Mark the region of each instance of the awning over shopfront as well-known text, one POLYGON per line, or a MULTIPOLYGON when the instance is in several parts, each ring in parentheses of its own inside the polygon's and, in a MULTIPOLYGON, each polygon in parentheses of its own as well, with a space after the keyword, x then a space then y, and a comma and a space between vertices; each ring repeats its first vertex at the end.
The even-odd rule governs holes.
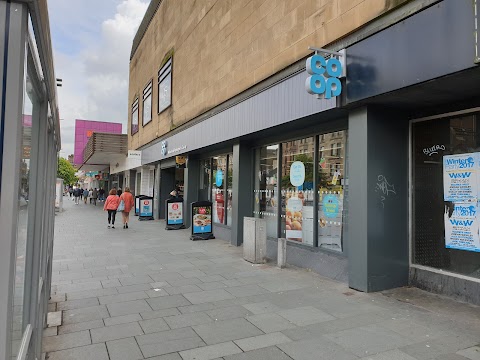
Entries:
POLYGON ((86 171, 100 171, 110 167, 110 163, 114 162, 121 161, 127 156, 128 150, 128 136, 125 134, 93 133, 86 146, 84 152, 84 162, 79 168, 79 170, 86 171))

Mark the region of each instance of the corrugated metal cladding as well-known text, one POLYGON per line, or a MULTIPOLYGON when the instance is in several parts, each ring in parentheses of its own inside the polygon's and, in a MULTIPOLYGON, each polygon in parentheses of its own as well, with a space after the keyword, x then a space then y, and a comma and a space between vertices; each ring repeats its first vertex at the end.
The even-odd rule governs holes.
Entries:
POLYGON ((230 140, 278 125, 282 124, 317 113, 336 108, 336 99, 318 99, 305 91, 305 81, 307 74, 303 72, 293 76, 278 84, 248 99, 170 137, 166 138, 167 144, 167 151, 183 148, 184 150, 173 152, 162 157, 162 141, 142 150, 142 163, 146 164, 208 146, 230 140))

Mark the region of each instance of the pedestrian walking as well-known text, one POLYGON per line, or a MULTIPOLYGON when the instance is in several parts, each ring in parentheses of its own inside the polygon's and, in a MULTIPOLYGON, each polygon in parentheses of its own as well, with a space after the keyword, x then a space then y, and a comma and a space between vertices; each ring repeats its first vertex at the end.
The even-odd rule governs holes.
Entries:
POLYGON ((79 200, 81 193, 81 189, 78 187, 74 189, 74 194, 75 204, 77 205, 79 204, 79 200))
POLYGON ((69 187, 69 193, 71 199, 73 195, 73 188, 71 187, 69 187))
POLYGON ((96 206, 96 204, 98 196, 98 192, 97 188, 94 188, 92 192, 92 197, 94 205, 96 206))
POLYGON ((122 193, 122 191, 120 187, 117 191, 117 196, 119 196, 120 197, 122 193))
POLYGON ((84 189, 83 192, 84 205, 85 204, 87 204, 87 200, 89 192, 88 189, 84 189))
POLYGON ((123 228, 128 230, 129 214, 134 205, 134 199, 129 187, 126 187, 124 192, 120 195, 120 200, 124 202, 124 207, 122 212, 123 228))
POLYGON ((117 190, 114 189, 110 190, 109 195, 106 200, 104 206, 104 211, 108 211, 108 228, 115 228, 114 224, 117 210, 120 203, 120 198, 116 195, 116 191, 117 190))
POLYGON ((90 188, 88 196, 89 198, 89 203, 92 204, 92 198, 93 190, 94 189, 90 188))
POLYGON ((105 199, 105 190, 102 188, 100 188, 99 193, 98 191, 100 201, 104 201, 105 199))

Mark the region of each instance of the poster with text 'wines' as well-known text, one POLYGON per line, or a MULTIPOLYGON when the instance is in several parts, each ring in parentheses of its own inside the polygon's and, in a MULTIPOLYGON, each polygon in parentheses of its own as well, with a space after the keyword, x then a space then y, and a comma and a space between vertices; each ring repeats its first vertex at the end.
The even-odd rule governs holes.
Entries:
POLYGON ((444 214, 445 220, 445 236, 446 248, 471 251, 480 252, 480 246, 478 214, 478 203, 458 203, 454 205, 453 213, 450 214, 448 207, 446 205, 444 214))
POLYGON ((472 202, 476 203, 478 199, 478 182, 479 160, 480 158, 479 153, 468 153, 464 154, 443 156, 444 197, 444 201, 461 202, 472 202))

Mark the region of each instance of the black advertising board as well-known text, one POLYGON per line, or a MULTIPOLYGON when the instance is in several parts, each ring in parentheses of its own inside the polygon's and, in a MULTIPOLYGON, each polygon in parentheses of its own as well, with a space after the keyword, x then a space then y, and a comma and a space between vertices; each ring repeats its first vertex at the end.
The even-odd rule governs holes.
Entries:
POLYGON ((192 218, 192 234, 190 238, 192 240, 201 240, 214 239, 213 233, 212 220, 212 203, 208 201, 200 201, 198 202, 193 202, 191 205, 192 210, 191 214, 192 218))
POLYGON ((166 200, 166 230, 172 230, 183 229, 185 228, 184 223, 184 214, 183 199, 179 198, 171 199, 166 200))

